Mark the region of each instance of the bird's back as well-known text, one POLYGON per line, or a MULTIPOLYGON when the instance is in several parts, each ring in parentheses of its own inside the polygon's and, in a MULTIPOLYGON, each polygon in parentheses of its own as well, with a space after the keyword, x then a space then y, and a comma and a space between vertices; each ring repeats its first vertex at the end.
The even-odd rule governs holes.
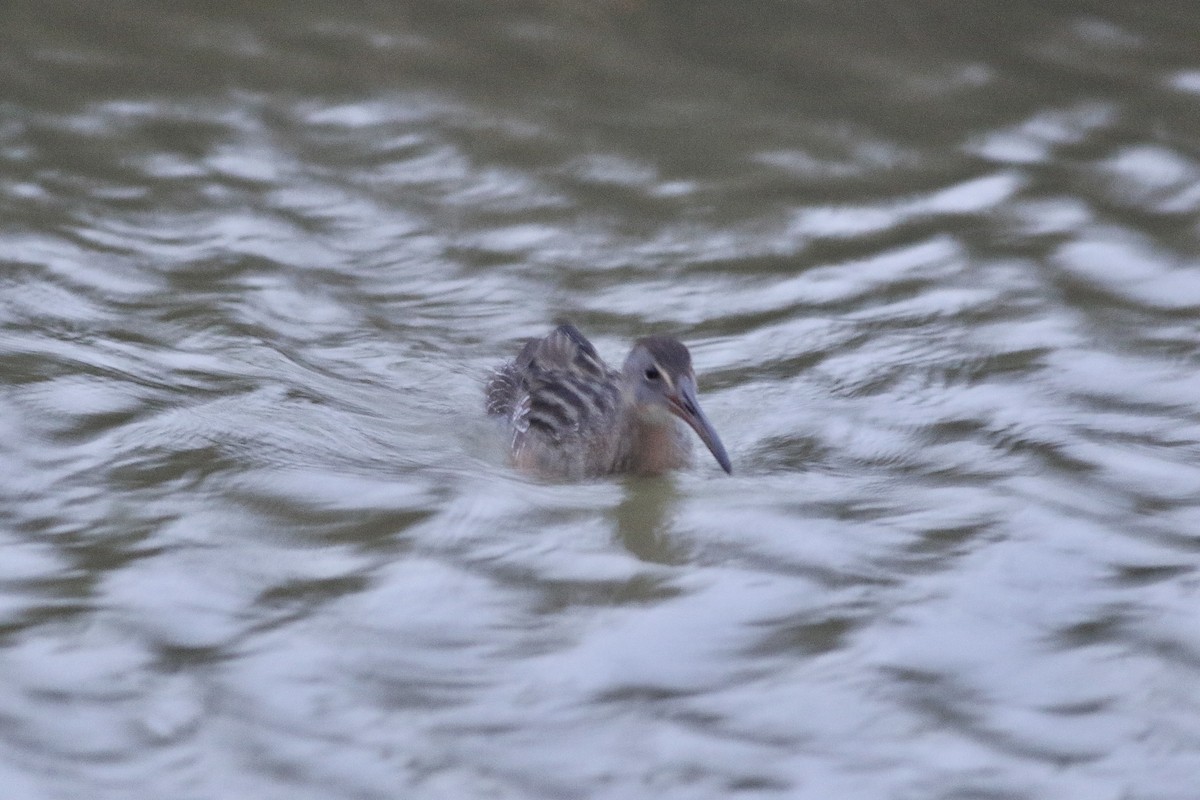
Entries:
POLYGON ((528 342, 517 357, 497 370, 489 381, 486 392, 488 413, 505 419, 510 431, 512 456, 519 466, 545 474, 574 477, 605 472, 610 469, 619 443, 616 429, 622 400, 619 374, 606 366, 585 336, 571 324, 563 323, 545 337, 528 342))

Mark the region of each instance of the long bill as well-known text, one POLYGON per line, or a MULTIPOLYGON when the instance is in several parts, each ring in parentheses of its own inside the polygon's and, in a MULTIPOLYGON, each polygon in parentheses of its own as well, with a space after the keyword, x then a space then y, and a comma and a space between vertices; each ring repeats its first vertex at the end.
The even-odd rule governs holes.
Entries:
POLYGON ((675 392, 669 395, 669 405, 671 412, 687 423, 697 434, 725 472, 732 475, 732 468, 730 460, 719 436, 699 405, 694 378, 688 376, 678 379, 675 392))

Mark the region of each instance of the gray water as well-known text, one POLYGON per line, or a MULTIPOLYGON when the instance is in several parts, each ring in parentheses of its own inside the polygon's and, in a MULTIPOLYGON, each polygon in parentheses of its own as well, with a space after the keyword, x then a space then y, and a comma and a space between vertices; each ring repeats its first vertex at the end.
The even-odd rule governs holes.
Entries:
POLYGON ((707 2, 654 0, 183 4, 12 2, 0 10, 0 785, 2 798, 686 798, 1194 800, 1200 793, 1200 8, 1194 3, 707 2), (706 456, 679 475, 559 485, 513 473, 481 405, 487 371, 565 315, 616 362, 638 335, 672 332, 691 345, 706 409, 732 454, 732 478, 706 456))

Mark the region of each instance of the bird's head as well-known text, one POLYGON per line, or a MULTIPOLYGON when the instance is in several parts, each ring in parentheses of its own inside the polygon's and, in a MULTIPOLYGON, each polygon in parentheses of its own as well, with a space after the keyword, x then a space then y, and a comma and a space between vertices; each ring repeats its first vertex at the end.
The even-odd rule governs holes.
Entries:
POLYGON ((688 349, 675 338, 663 336, 652 336, 637 340, 623 366, 623 374, 628 385, 633 386, 636 412, 641 419, 650 422, 664 421, 672 415, 681 419, 695 431, 725 472, 732 474, 731 462, 720 439, 698 403, 696 381, 688 349))

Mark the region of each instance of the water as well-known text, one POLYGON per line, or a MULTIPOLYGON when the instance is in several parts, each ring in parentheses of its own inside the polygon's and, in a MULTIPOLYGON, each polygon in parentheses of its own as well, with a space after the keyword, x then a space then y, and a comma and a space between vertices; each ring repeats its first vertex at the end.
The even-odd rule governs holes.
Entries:
POLYGON ((1200 795, 1200 321, 1200 71, 1195 4, 551 2, 399 2, 352 9, 297 3, 210 3, 196 9, 109 1, 10 3, 0 15, 0 774, 4 798, 1052 798, 1187 800, 1200 795), (705 406, 735 462, 731 479, 706 457, 675 476, 554 486, 510 471, 480 404, 487 371, 565 314, 617 361, 635 336, 670 331, 692 346, 705 406))

